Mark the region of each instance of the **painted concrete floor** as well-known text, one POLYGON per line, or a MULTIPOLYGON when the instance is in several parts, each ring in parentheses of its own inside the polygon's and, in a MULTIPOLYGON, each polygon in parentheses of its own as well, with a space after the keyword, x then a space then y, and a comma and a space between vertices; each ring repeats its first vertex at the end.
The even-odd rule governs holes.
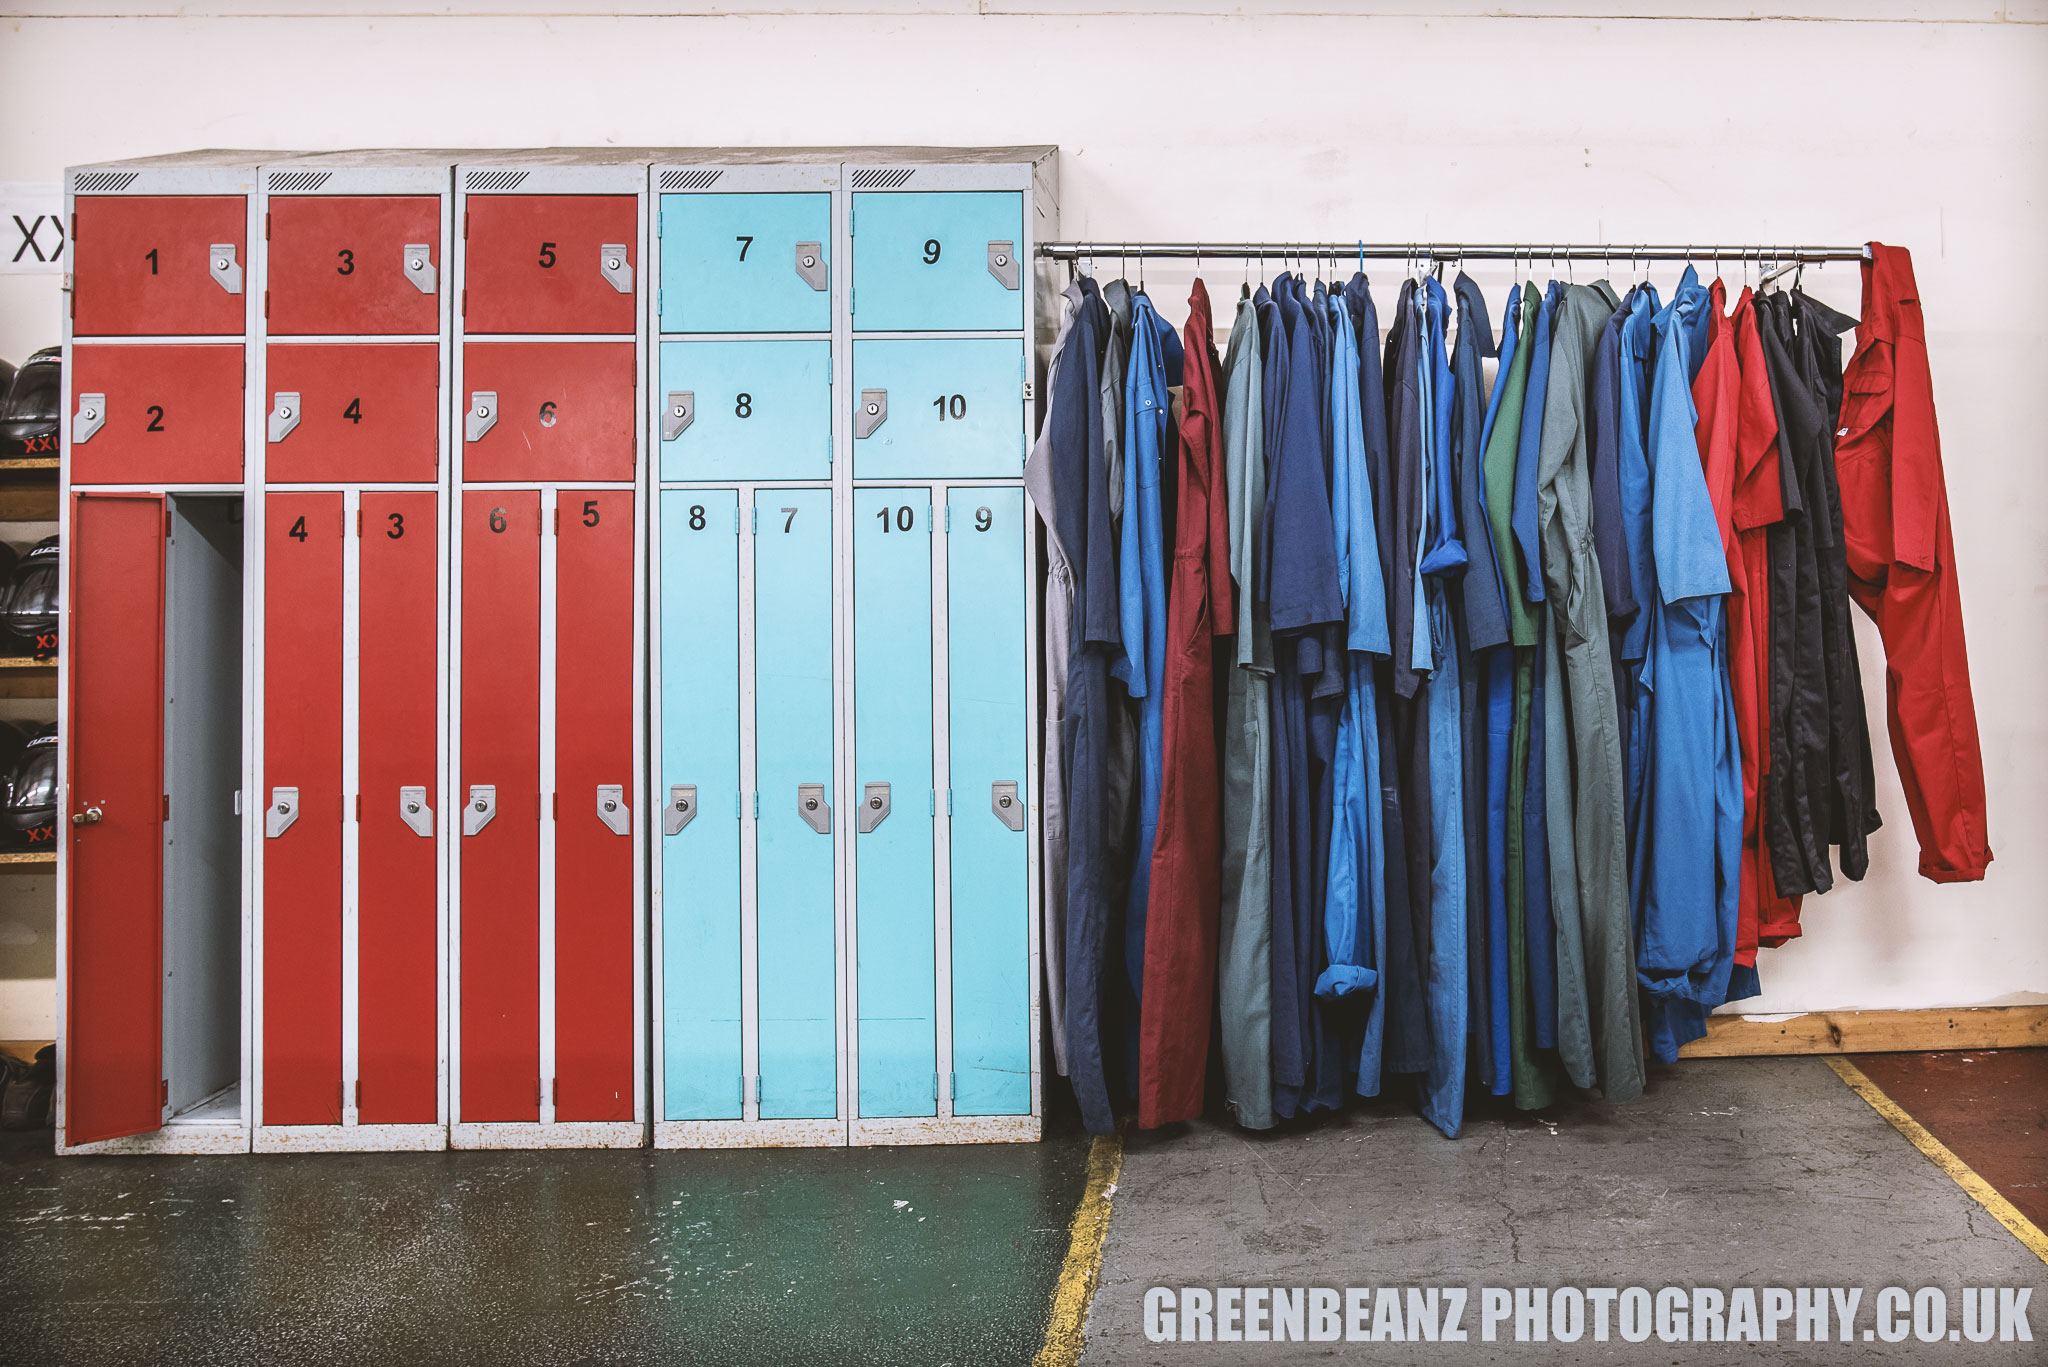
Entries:
POLYGON ((495 1364, 1025 1364, 1038 1349, 1085 1172, 1087 1142, 1077 1131, 1039 1145, 706 1153, 602 1152, 53 1159, 47 1136, 8 1136, 0 1152, 0 1362, 12 1364, 495 1364))
POLYGON ((1952 1323, 1959 1322, 1961 1286, 2031 1286, 2036 1340, 2048 1339, 2048 1268, 1815 1058, 1695 1060, 1656 1070, 1644 1100, 1620 1109, 1574 1099, 1535 1119, 1490 1112, 1468 1120, 1464 1139, 1449 1143, 1398 1103, 1358 1108, 1318 1124, 1261 1137, 1209 1122, 1127 1142, 1082 1362, 1103 1367, 1126 1363, 1344 1360, 1470 1362, 1910 1361, 2038 1363, 2048 1359, 2045 1343, 1692 1345, 1480 1342, 1474 1292, 1470 1343, 1150 1344, 1143 1334, 1143 1296, 1151 1286, 1219 1286, 1864 1286, 1863 1326, 1880 1287, 1945 1286, 1952 1323))
POLYGON ((1853 1061, 1892 1098, 2040 1228, 2048 1231, 2048 1048, 1860 1055, 1853 1061))

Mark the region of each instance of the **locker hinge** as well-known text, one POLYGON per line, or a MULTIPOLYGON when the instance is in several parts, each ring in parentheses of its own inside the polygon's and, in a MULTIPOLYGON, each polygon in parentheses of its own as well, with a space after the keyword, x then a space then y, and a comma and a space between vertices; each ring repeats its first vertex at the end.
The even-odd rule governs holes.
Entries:
POLYGON ((466 208, 463 219, 463 236, 465 240, 469 237, 470 213, 466 208))
POLYGON ((736 535, 741 531, 740 510, 736 507, 734 512, 733 523, 733 529, 736 535))
POLYGON ((548 813, 550 820, 559 821, 559 793, 550 793, 548 799, 548 813))
POLYGON ((739 1104, 743 1112, 747 1102, 748 1078, 744 1075, 739 1075, 737 1079, 738 1083, 739 1104))
POLYGON ((360 794, 356 794, 354 801, 354 819, 359 825, 361 821, 361 805, 362 799, 360 794))
POLYGON ((753 1100, 757 1108, 760 1104, 762 1093, 762 1075, 754 1075, 753 1080, 753 1100))
POLYGON ((758 534, 759 518, 759 510, 757 506, 750 510, 751 516, 749 531, 754 534, 758 534))
POLYGON ((160 1079, 160 1106, 168 1106, 168 1079, 160 1079))
POLYGON ((461 314, 466 320, 467 308, 467 292, 466 287, 461 292, 461 314))
POLYGON ((166 822, 170 821, 171 809, 171 801, 167 793, 162 797, 162 819, 166 822))
POLYGON ((551 514, 551 523, 549 527, 549 533, 553 535, 559 535, 559 507, 556 507, 551 514))
POLYGON ((957 1071, 947 1073, 947 1098, 949 1103, 957 1101, 957 1071))
POLYGON ((954 812, 954 792, 950 787, 947 791, 947 803, 946 814, 950 817, 954 812))
POLYGON ((270 317, 270 292, 267 288, 264 292, 263 305, 263 315, 266 320, 270 317))
POLYGON ((925 523, 928 536, 934 534, 936 527, 933 505, 927 505, 925 523))
POLYGON ((755 820, 759 820, 760 804, 758 790, 752 792, 752 815, 755 820))
POLYGON ((541 1105, 545 1099, 544 1085, 543 1080, 536 1078, 536 1106, 541 1105))
POLYGON ((266 211, 264 229, 264 236, 266 241, 271 238, 271 216, 270 212, 266 211))
POLYGON ((657 315, 661 314, 663 307, 663 298, 664 292, 662 288, 657 286, 657 315))
POLYGON ((933 1100, 936 1102, 939 1098, 940 1094, 939 1089, 939 1074, 935 1072, 933 1076, 932 1093, 933 1100))
POLYGON ((551 1077, 548 1081, 548 1100, 550 1105, 558 1105, 558 1080, 551 1077))
POLYGON ((848 232, 850 237, 854 235, 856 231, 857 210, 849 207, 849 227, 848 232))
POLYGON ((937 815, 936 798, 936 790, 928 790, 928 815, 937 815))
POLYGON ((353 1085, 353 1092, 354 1096, 353 1103, 355 1109, 360 1111, 361 1107, 361 1082, 358 1078, 353 1085))
POLYGON ((849 315, 857 314, 856 291, 850 286, 848 291, 849 309, 849 315))
POLYGON ((952 509, 949 503, 945 506, 944 515, 944 528, 947 533, 950 533, 952 529, 952 509))

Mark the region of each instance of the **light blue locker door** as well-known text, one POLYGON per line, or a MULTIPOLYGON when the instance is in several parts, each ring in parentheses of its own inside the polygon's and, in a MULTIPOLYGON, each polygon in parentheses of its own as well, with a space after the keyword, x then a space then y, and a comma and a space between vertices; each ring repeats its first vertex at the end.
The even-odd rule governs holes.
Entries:
POLYGON ((1030 1112, 1029 932, 1027 783, 1028 735, 1023 491, 1007 488, 953 488, 948 533, 948 653, 951 784, 951 914, 954 1110, 958 1115, 1016 1115, 1030 1112))
POLYGON ((742 1113, 741 822, 738 493, 727 489, 660 494, 662 730, 661 789, 662 798, 664 1118, 670 1120, 739 1119, 742 1113))
POLYGON ((659 231, 661 240, 660 327, 661 332, 826 332, 830 330, 829 253, 832 237, 829 193, 670 194, 661 196, 659 231))
POLYGON ((754 635, 757 834, 757 911, 760 1113, 763 1119, 834 1117, 837 1113, 837 1061, 834 887, 834 776, 831 494, 825 489, 757 490, 750 523, 755 567, 754 635))
POLYGON ((853 327, 860 331, 910 331, 1017 330, 1023 328, 1023 263, 1016 254, 1023 249, 1021 192, 953 192, 863 193, 853 195, 853 327))
POLYGON ((859 1116, 931 1116, 936 1114, 936 1002, 934 904, 934 808, 931 683, 931 495, 924 489, 856 489, 854 527, 855 762, 854 767, 858 1010, 859 1116))
POLYGON ((854 471, 856 478, 1009 478, 1021 475, 1026 453, 1023 390, 1025 379, 1023 342, 1008 339, 900 340, 860 340, 854 343, 854 471))
POLYGON ((829 479, 832 453, 830 341, 663 342, 660 351, 662 413, 660 476, 665 481, 829 479))

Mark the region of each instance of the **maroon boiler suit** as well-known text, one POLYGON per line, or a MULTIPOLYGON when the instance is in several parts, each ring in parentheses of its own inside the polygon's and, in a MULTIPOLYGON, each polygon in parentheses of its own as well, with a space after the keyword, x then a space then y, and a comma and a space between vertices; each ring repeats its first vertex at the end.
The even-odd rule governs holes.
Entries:
POLYGON ((1922 312, 1908 251, 1873 242, 1863 270, 1863 297, 1856 352, 1845 372, 1843 407, 1836 445, 1851 596, 1876 622, 1885 645, 1889 727, 1893 752, 1920 847, 1921 875, 1937 882, 1981 881, 1990 860, 1982 760, 1971 686, 1922 312))
POLYGON ((1220 800, 1211 637, 1234 631, 1230 551, 1221 454, 1218 370, 1210 302, 1204 284, 1197 278, 1190 299, 1190 318, 1184 330, 1185 357, 1174 566, 1169 588, 1161 800, 1152 861, 1141 1002, 1137 1124, 1149 1128, 1196 1117, 1202 1109, 1216 968, 1220 890, 1220 800))

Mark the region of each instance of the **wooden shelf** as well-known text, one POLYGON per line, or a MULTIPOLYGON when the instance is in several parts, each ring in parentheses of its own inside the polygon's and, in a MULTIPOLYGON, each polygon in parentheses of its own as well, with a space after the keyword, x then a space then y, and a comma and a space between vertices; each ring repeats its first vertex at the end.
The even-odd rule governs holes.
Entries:
POLYGON ((0 851, 0 874, 35 874, 54 871, 57 857, 54 849, 42 850, 20 850, 0 851))
POLYGON ((36 456, 30 457, 0 458, 0 471, 48 471, 54 473, 60 469, 60 458, 55 456, 36 456))
POLYGON ((0 656, 0 698, 55 698, 57 694, 57 672, 55 660, 41 661, 29 657, 15 656, 0 656))

